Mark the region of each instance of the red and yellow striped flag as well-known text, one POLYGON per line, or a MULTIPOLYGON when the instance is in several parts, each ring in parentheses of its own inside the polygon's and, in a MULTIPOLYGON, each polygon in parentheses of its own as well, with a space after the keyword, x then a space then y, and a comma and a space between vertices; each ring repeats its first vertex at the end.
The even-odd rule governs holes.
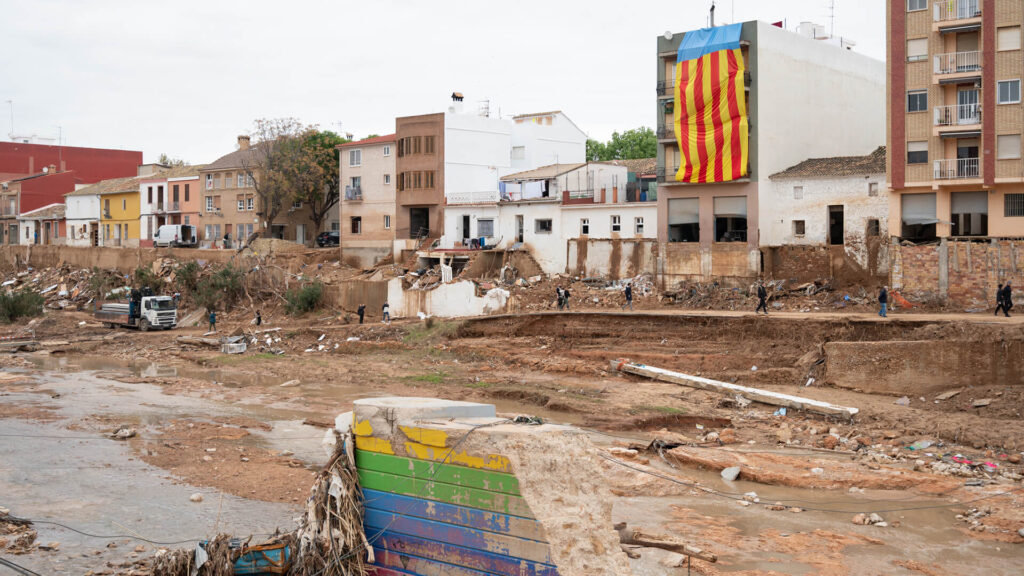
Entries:
POLYGON ((679 147, 681 161, 675 180, 690 183, 723 182, 739 179, 747 174, 749 129, 744 86, 744 62, 739 42, 741 24, 687 32, 678 51, 674 92, 674 128, 679 147))

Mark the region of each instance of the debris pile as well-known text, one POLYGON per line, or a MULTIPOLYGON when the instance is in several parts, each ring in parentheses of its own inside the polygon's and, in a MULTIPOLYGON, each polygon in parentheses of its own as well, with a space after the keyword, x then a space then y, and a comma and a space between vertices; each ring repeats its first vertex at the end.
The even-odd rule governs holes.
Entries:
POLYGON ((101 287, 93 280, 95 273, 87 269, 72 269, 65 265, 52 268, 36 269, 30 267, 23 271, 8 275, 0 286, 8 291, 29 290, 44 297, 46 308, 57 310, 69 309, 80 310, 92 303, 101 287))
POLYGON ((6 508, 0 508, 0 551, 11 554, 19 555, 33 552, 38 545, 36 542, 37 534, 36 530, 32 528, 32 522, 11 516, 6 508))

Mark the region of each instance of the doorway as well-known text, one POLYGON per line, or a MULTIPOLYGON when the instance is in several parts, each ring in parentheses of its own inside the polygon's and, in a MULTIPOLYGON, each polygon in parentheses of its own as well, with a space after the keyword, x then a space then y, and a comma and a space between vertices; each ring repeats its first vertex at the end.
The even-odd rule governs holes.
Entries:
POLYGON ((524 242, 524 215, 516 215, 516 242, 520 244, 524 242))
POLYGON ((957 123, 960 125, 968 125, 980 123, 979 93, 978 89, 960 89, 957 93, 957 123))
POLYGON ((470 215, 462 215, 462 232, 461 236, 463 241, 463 246, 468 246, 469 242, 468 241, 470 237, 470 215))
POLYGON ((844 241, 844 206, 840 205, 828 205, 829 221, 829 236, 828 240, 830 245, 843 245, 844 241))
POLYGON ((410 207, 409 212, 410 227, 409 230, 409 238, 423 238, 430 236, 430 230, 429 207, 410 207))

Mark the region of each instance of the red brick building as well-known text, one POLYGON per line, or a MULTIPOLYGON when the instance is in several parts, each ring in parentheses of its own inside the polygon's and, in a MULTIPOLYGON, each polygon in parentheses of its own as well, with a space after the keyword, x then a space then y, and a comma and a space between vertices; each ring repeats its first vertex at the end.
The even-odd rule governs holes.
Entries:
POLYGON ((135 176, 139 165, 143 164, 143 155, 141 151, 137 151, 31 144, 12 142, 0 142, 0 182, 12 180, 41 173, 44 167, 55 166, 58 172, 74 172, 77 184, 92 184, 106 179, 135 176))
POLYGON ((0 227, 3 244, 12 244, 25 243, 25 239, 19 238, 18 225, 18 217, 23 214, 56 204, 64 204, 64 194, 74 191, 77 180, 77 173, 71 171, 63 172, 52 171, 48 166, 47 172, 0 183, 0 227))

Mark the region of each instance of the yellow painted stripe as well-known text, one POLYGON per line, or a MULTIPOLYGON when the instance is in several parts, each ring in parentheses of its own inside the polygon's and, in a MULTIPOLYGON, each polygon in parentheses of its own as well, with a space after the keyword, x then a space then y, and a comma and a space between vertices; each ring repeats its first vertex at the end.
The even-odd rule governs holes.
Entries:
POLYGON ((729 60, 727 52, 723 52, 719 60, 719 78, 722 86, 720 96, 719 109, 719 118, 723 128, 722 148, 718 153, 722 155, 722 180, 731 180, 733 160, 731 149, 731 142, 735 127, 730 115, 729 100, 729 93, 730 87, 728 79, 729 67, 729 60))
POLYGON ((699 161, 699 156, 690 181, 694 183, 699 181, 701 171, 707 171, 712 170, 713 162, 716 152, 714 136, 713 112, 714 108, 712 84, 713 78, 712 59, 711 53, 701 57, 702 97, 704 104, 704 111, 697 120, 703 129, 704 137, 703 149, 705 153, 705 161, 703 167, 699 161))
POLYGON ((744 176, 748 170, 746 170, 748 159, 749 147, 748 143, 749 127, 749 122, 747 116, 747 112, 746 97, 744 85, 745 65, 741 49, 738 48, 733 50, 738 66, 738 70, 735 80, 735 86, 739 115, 741 147, 741 156, 740 160, 744 176))
POLYGON ((693 79, 697 72, 697 59, 693 59, 682 63, 688 67, 688 77, 689 79, 686 90, 681 95, 686 112, 687 124, 687 146, 688 154, 683 155, 683 148, 680 144, 680 165, 676 177, 676 181, 683 181, 683 176, 688 166, 697 164, 696 138, 694 118, 696 113, 696 102, 694 94, 694 90, 695 84, 693 79))
POLYGON ((505 456, 494 454, 477 455, 471 454, 464 450, 454 451, 448 448, 441 448, 409 441, 404 442, 396 449, 390 441, 372 437, 357 436, 355 440, 357 449, 378 453, 403 456, 424 460, 442 462, 474 468, 508 473, 512 473, 512 466, 510 460, 505 456))
MULTIPOLYGON (((373 436, 373 429, 368 419, 363 421, 354 421, 353 428, 353 433, 357 436, 373 436)), ((353 419, 355 420, 355 416, 353 414, 353 419)))
POLYGON ((399 426, 400 430, 412 441, 431 446, 444 448, 448 446, 448 433, 440 430, 409 426, 399 426))

